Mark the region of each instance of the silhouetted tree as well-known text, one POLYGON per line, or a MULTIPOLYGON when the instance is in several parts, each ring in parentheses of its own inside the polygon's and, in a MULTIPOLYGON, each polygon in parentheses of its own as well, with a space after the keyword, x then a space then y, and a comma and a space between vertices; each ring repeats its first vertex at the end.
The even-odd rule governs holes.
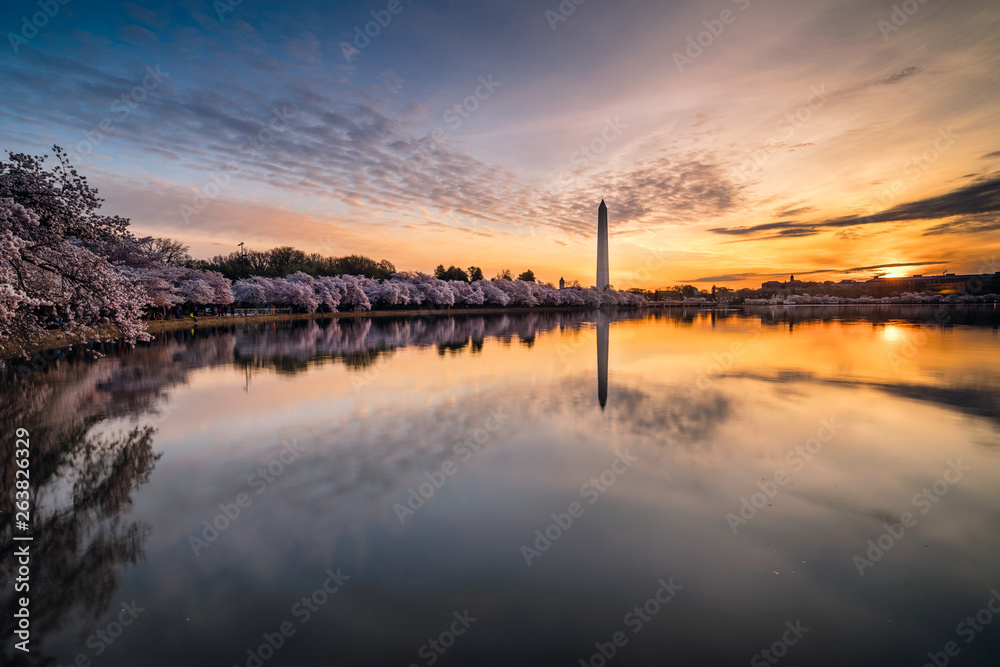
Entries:
POLYGON ((276 278, 281 278, 296 272, 302 272, 314 277, 348 275, 363 276, 374 279, 387 280, 397 271, 389 260, 376 261, 362 255, 351 255, 343 257, 325 257, 317 253, 308 253, 291 247, 285 246, 265 251, 247 250, 245 254, 235 251, 226 255, 217 255, 208 261, 194 260, 187 263, 190 268, 216 271, 233 281, 254 276, 276 278))
POLYGON ((696 296, 699 292, 698 288, 692 285, 677 285, 670 289, 679 293, 682 297, 686 298, 690 298, 696 296))
POLYGON ((434 273, 434 277, 443 280, 457 280, 465 282, 469 282, 469 275, 462 269, 453 265, 449 266, 448 269, 444 269, 443 265, 438 265, 434 273))
POLYGON ((282 246, 270 249, 268 261, 269 267, 272 274, 277 277, 282 277, 291 273, 306 262, 306 254, 302 251, 289 246, 282 246))
POLYGON ((517 280, 527 282, 536 282, 535 276, 532 270, 528 269, 522 273, 518 276, 517 280))
POLYGON ((160 256, 164 263, 174 266, 185 266, 192 259, 189 254, 189 246, 183 243, 182 241, 169 238, 162 238, 146 237, 138 240, 141 247, 145 248, 149 252, 160 256))
POLYGON ((333 260, 330 272, 324 275, 348 275, 363 276, 374 279, 389 279, 395 271, 394 266, 387 260, 376 261, 360 255, 351 255, 333 260))

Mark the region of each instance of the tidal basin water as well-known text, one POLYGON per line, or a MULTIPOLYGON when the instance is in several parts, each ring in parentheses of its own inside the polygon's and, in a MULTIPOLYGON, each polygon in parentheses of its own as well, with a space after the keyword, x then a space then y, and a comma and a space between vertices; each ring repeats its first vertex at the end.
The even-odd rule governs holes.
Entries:
POLYGON ((1000 651, 1000 314, 992 307, 885 307, 861 306, 621 313, 550 313, 481 317, 328 320, 178 332, 132 350, 109 349, 101 360, 53 359, 42 370, 9 369, 0 387, 3 442, 3 664, 132 666, 493 665, 995 665, 1000 651), (30 431, 32 499, 31 654, 14 649, 16 546, 12 541, 15 429, 30 431))

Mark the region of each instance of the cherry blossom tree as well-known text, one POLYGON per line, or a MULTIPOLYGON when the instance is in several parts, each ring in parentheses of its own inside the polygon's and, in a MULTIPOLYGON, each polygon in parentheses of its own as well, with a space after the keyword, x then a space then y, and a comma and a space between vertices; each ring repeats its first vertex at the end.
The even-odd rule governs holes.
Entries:
POLYGON ((211 286, 214 293, 210 303, 214 305, 228 305, 234 303, 234 296, 232 292, 232 283, 220 273, 213 271, 199 271, 203 280, 211 286))
POLYGON ((330 278, 330 285, 337 290, 339 297, 339 302, 338 306, 340 310, 363 311, 371 310, 371 303, 362 288, 362 281, 357 276, 345 275, 330 278))
POLYGON ((530 307, 539 305, 537 301, 532 293, 528 283, 516 280, 499 279, 494 281, 494 285, 508 296, 510 306, 523 307, 530 307))
POLYGON ((317 298, 321 306, 329 312, 337 312, 340 301, 340 292, 335 278, 329 277, 321 277, 314 282, 314 287, 317 298))
POLYGON ((211 304, 214 297, 215 292, 211 285, 206 281, 195 275, 189 275, 184 277, 180 282, 178 291, 185 303, 201 305, 211 304))
POLYGON ((483 294, 484 299, 483 303, 487 305, 499 306, 503 307, 509 304, 510 300, 506 293, 494 285, 492 281, 484 280, 480 280, 472 283, 473 286, 483 294))
POLYGON ((134 268, 125 269, 125 272, 136 286, 144 292, 144 299, 147 305, 155 308, 170 307, 184 302, 179 293, 175 284, 177 274, 182 270, 175 267, 157 265, 152 267, 134 268))
POLYGON ((248 278, 237 281, 232 288, 234 300, 239 303, 259 306, 268 305, 272 290, 269 279, 258 276, 248 278))
POLYGON ((282 280, 275 281, 280 283, 281 303, 302 309, 307 313, 315 312, 320 303, 315 288, 315 279, 311 276, 302 272, 297 272, 288 276, 282 280))
POLYGON ((4 353, 25 354, 55 331, 71 341, 123 339, 132 342, 149 338, 141 321, 146 292, 116 263, 113 256, 136 241, 127 231, 128 219, 98 214, 101 201, 94 190, 69 165, 65 152, 54 148, 59 164, 50 171, 44 169, 44 157, 8 152, 8 161, 0 161, 0 337, 6 342, 4 353))

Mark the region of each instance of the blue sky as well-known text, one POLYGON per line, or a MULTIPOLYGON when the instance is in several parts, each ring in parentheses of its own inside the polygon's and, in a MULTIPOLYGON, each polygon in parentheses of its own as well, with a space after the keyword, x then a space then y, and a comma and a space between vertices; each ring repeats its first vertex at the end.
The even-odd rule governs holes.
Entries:
POLYGON ((610 204, 612 273, 615 286, 652 286, 699 278, 744 285, 786 273, 847 276, 855 269, 926 273, 987 268, 998 247, 1000 184, 1000 7, 993 3, 952 0, 912 0, 907 15, 898 2, 645 2, 598 0, 555 2, 239 2, 14 2, 4 3, 0 23, 7 36, 1 60, 0 142, 5 150, 42 153, 59 143, 106 199, 107 211, 131 217, 136 232, 184 239, 200 257, 230 251, 241 241, 259 249, 283 243, 334 255, 358 252, 392 260, 400 269, 429 270, 438 263, 535 270, 543 280, 592 279, 596 206, 603 197, 610 204), (373 36, 348 58, 343 47, 367 27, 373 36))

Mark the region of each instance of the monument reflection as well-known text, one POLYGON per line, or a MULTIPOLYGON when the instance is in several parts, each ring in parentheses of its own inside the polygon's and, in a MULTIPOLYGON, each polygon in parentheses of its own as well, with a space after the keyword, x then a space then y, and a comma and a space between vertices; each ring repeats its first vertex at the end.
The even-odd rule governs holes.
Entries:
POLYGON ((596 327, 598 382, 598 399, 602 411, 605 407, 607 402, 608 384, 608 363, 609 329, 610 323, 608 317, 602 313, 597 314, 597 322, 596 327))

